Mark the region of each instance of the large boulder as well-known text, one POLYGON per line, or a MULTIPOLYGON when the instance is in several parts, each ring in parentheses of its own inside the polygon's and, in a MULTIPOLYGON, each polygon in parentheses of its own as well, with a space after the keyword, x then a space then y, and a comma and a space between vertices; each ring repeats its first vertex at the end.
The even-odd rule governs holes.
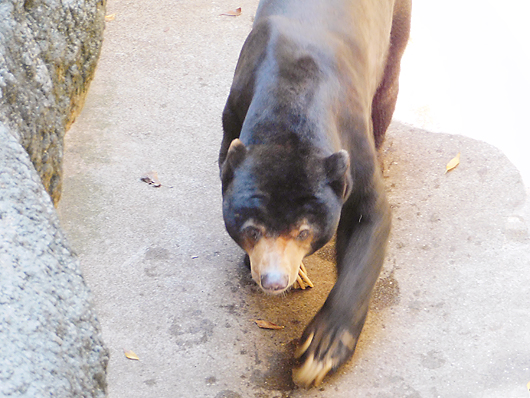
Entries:
POLYGON ((103 343, 99 327, 90 298, 90 293, 79 271, 79 263, 69 246, 60 228, 55 209, 24 149, 0 122, 0 233, 0 337, 2 342, 0 352, 0 397, 104 397, 106 389, 106 368, 108 360, 108 352, 103 343))
POLYGON ((1 0, 0 5, 0 339, 2 343, 0 354, 0 397, 104 397, 106 392, 106 371, 108 352, 103 343, 99 326, 91 303, 90 292, 80 273, 79 263, 62 233, 54 207, 60 198, 62 174, 63 140, 64 134, 81 109, 100 52, 104 22, 105 1, 85 0, 1 0))
POLYGON ((56 205, 60 198, 62 178, 63 136, 82 107, 89 84, 93 76, 100 51, 104 26, 105 0, 2 0, 0 6, 0 119, 27 151, 46 189, 56 205))

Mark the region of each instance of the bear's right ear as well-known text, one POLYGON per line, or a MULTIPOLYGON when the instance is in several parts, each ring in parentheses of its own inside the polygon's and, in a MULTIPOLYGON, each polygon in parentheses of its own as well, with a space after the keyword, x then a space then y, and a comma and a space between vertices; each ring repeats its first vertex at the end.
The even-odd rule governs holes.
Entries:
POLYGON ((328 182, 339 198, 345 201, 351 192, 352 186, 353 184, 350 169, 350 158, 348 152, 345 150, 340 150, 325 159, 325 166, 328 182))
POLYGON ((232 180, 235 169, 243 162, 245 158, 247 153, 247 149, 241 140, 235 138, 231 143, 226 156, 225 160, 222 165, 221 170, 221 180, 224 188, 232 180))

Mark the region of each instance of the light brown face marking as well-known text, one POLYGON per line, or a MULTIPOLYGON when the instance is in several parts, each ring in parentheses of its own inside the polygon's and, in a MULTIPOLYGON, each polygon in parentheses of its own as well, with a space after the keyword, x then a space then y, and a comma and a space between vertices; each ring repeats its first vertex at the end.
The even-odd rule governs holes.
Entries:
POLYGON ((268 235, 266 229, 261 225, 249 219, 244 225, 242 229, 244 236, 242 243, 244 249, 250 258, 252 278, 267 292, 275 294, 279 294, 283 292, 296 281, 301 263, 303 259, 311 250, 311 244, 313 236, 312 230, 307 222, 303 222, 299 226, 292 229, 287 233, 276 236, 268 235), (262 276, 270 273, 274 273, 288 276, 288 282, 286 287, 280 290, 271 291, 264 288, 261 283, 262 276))

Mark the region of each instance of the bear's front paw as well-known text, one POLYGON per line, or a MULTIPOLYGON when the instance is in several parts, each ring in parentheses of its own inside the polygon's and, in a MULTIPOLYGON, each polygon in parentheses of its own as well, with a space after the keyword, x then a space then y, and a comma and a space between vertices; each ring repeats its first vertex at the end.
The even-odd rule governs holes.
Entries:
POLYGON ((299 368, 293 369, 293 380, 296 385, 307 388, 313 384, 317 387, 329 371, 337 368, 353 355, 358 338, 351 329, 343 324, 332 324, 327 317, 319 317, 318 314, 304 332, 299 345, 295 353, 295 358, 301 358, 302 364, 299 368))
POLYGON ((304 290, 307 286, 312 288, 315 286, 314 285, 307 275, 307 270, 304 265, 305 264, 301 263, 299 269, 297 278, 293 285, 294 290, 295 289, 300 289, 304 290))

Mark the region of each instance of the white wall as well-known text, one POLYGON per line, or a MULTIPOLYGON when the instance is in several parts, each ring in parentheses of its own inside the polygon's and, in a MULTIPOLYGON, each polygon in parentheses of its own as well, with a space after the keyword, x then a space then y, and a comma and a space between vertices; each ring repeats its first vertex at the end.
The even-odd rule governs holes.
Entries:
POLYGON ((395 114, 397 119, 431 131, 459 134, 485 141, 501 149, 522 173, 526 186, 530 188, 530 0, 505 0, 501 2, 470 0, 413 0, 412 28, 410 41, 402 63, 400 94, 395 114))

